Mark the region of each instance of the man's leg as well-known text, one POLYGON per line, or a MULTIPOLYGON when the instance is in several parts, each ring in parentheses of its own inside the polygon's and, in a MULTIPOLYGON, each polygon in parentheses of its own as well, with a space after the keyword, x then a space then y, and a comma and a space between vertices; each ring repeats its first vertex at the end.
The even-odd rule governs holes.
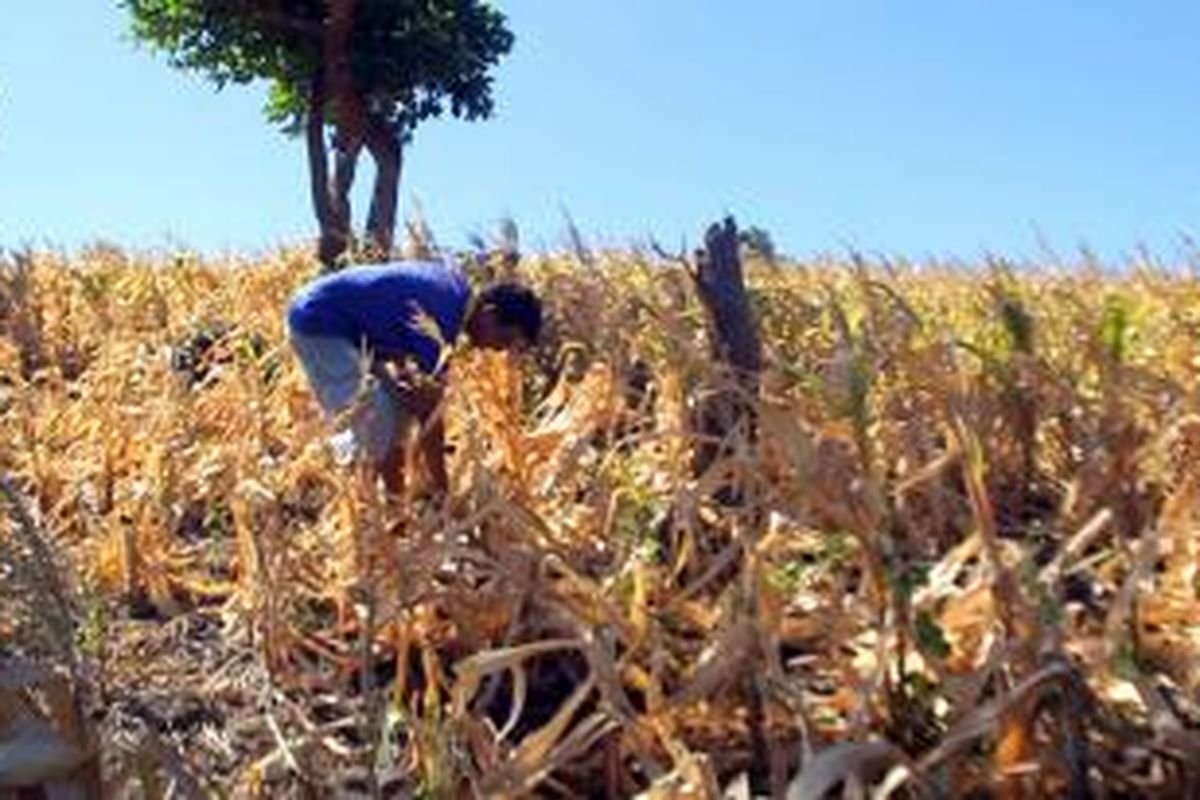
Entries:
POLYGON ((382 378, 376 375, 365 405, 355 423, 355 433, 375 473, 383 482, 389 496, 397 500, 402 497, 405 484, 405 457, 404 416, 400 407, 398 395, 386 377, 382 378))
POLYGON ((289 330, 288 337, 309 384, 327 420, 333 423, 343 423, 343 416, 350 412, 350 431, 343 429, 330 440, 337 461, 344 464, 351 460, 368 461, 364 457, 364 444, 356 422, 360 410, 355 408, 361 389, 363 378, 362 360, 358 350, 350 343, 336 338, 305 335, 289 330), (348 432, 349 442, 344 441, 348 432))
POLYGON ((405 482, 405 465, 404 448, 398 440, 389 450, 381 462, 377 464, 377 469, 381 476, 386 490, 390 498, 398 499, 403 497, 405 482))

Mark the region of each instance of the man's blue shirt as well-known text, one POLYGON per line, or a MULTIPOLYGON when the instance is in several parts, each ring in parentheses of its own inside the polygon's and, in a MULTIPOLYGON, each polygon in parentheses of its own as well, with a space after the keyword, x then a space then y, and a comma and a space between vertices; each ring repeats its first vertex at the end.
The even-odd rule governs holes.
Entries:
POLYGON ((411 356, 426 373, 434 372, 439 360, 440 346, 417 325, 418 309, 435 321, 445 342, 452 343, 461 331, 471 292, 464 274, 457 267, 441 262, 403 261, 386 264, 353 267, 318 278, 301 288, 293 298, 288 309, 287 321, 290 328, 300 334, 346 339, 358 346, 364 345, 377 357, 392 359, 411 356))

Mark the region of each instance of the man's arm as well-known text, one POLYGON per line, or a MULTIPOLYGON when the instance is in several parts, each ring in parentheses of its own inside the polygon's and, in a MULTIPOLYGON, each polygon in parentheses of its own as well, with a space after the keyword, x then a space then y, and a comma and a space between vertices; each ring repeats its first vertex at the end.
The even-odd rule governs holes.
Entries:
POLYGON ((444 375, 432 377, 412 369, 401 360, 390 360, 390 365, 399 372, 399 376, 394 375, 382 362, 375 362, 376 375, 388 386, 389 391, 402 412, 416 419, 421 426, 421 450, 436 490, 445 495, 449 484, 445 455, 445 432, 444 413, 439 413, 445 394, 444 375))
POLYGON ((436 490, 444 494, 448 491, 449 483, 445 455, 445 431, 444 414, 439 412, 446 392, 442 377, 433 378, 405 369, 407 379, 399 382, 393 380, 393 385, 397 387, 396 397, 402 411, 416 419, 421 426, 421 449, 436 490))

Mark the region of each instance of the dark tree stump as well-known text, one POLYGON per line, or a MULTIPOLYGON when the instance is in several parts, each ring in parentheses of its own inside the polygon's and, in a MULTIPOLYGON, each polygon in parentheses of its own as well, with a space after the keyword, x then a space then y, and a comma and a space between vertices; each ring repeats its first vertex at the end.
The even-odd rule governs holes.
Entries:
MULTIPOLYGON (((740 254, 740 238, 735 221, 730 217, 709 227, 705 237, 705 248, 697 253, 697 265, 693 277, 708 320, 711 354, 717 368, 698 399, 693 424, 698 440, 693 456, 693 475, 701 477, 740 446, 754 446, 758 435, 757 412, 763 356, 759 327, 746 288, 740 254)), ((757 678, 757 667, 768 654, 758 653, 743 662, 749 667, 743 680, 743 690, 749 704, 753 758, 750 783, 760 792, 768 791, 773 799, 786 796, 787 755, 768 727, 772 702, 757 678)), ((763 514, 736 479, 719 483, 711 496, 725 507, 748 506, 754 521, 749 528, 759 528, 763 514)), ((751 597, 742 597, 749 614, 756 614, 756 601, 751 597)))
MULTIPOLYGON (((692 469, 697 478, 728 452, 739 436, 753 442, 757 434, 755 403, 758 397, 762 356, 762 348, 758 325, 746 289, 740 255, 738 230, 732 216, 722 222, 710 225, 705 238, 705 248, 697 252, 697 267, 693 276, 701 302, 708 316, 711 351, 718 370, 711 384, 705 388, 696 407, 695 430, 700 439, 694 452, 692 469)), ((730 487, 724 487, 721 493, 729 500, 738 494, 730 487)))

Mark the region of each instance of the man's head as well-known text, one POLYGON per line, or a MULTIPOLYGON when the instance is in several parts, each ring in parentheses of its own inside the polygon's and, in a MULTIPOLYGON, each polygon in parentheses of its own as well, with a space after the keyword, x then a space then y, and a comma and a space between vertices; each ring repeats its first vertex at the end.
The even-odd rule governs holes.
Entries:
POLYGON ((489 349, 518 349, 536 344, 540 335, 542 324, 542 308, 540 300, 530 289, 515 283, 496 283, 482 291, 466 324, 466 331, 473 345, 489 349))

